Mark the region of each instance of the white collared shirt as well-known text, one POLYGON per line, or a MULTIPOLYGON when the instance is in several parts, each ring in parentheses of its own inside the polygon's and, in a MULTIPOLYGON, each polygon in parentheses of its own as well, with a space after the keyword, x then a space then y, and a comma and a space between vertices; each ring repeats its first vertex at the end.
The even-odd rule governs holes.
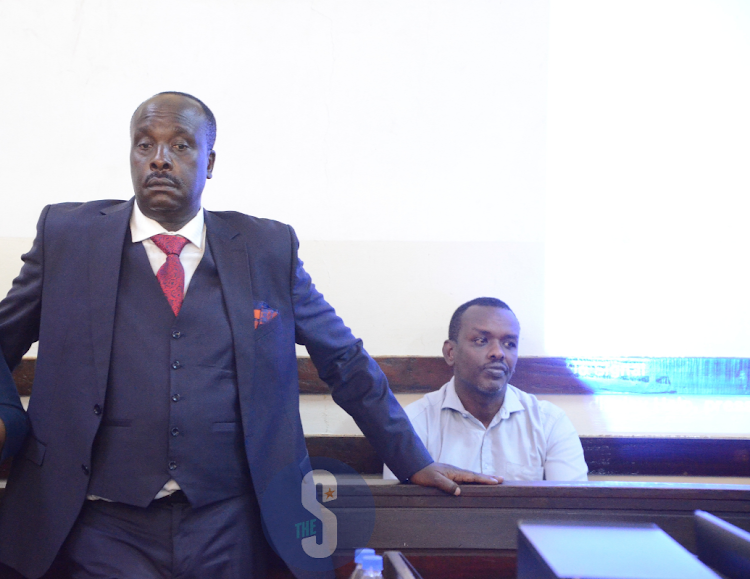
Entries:
MULTIPOLYGON (((572 424, 563 411, 549 402, 541 400, 508 384, 503 404, 487 428, 466 410, 456 392, 453 378, 448 383, 405 408, 415 430, 434 460, 480 473, 503 476, 505 480, 531 480, 586 481, 588 472, 579 438, 572 424)), ((385 466, 384 478, 396 479, 394 475, 385 466)))
POLYGON ((204 254, 206 245, 206 230, 204 220, 204 215, 202 207, 190 221, 177 232, 169 232, 156 221, 145 216, 139 208, 137 202, 134 202, 130 223, 131 238, 133 243, 142 242, 155 275, 166 261, 166 254, 149 238, 158 234, 179 235, 189 240, 183 249, 179 257, 184 270, 184 292, 187 292, 189 284, 204 254))

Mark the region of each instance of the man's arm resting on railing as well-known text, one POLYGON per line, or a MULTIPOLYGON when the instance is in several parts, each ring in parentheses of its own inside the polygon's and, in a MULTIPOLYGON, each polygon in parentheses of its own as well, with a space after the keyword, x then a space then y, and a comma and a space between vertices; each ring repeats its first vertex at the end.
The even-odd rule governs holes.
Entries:
POLYGON ((481 474, 458 468, 447 464, 434 462, 415 473, 410 479, 411 482, 418 485, 435 487, 449 494, 459 496, 461 491, 458 483, 498 484, 503 482, 503 478, 498 476, 481 474))

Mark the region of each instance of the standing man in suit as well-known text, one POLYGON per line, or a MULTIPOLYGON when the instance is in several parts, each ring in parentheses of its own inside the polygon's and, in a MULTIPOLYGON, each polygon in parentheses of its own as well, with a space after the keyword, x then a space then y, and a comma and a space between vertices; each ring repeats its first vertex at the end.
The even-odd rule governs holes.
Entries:
POLYGON ((353 418, 400 479, 459 493, 456 481, 498 483, 496 479, 433 463, 392 394, 381 371, 314 286, 297 256, 297 238, 289 226, 232 212, 203 212, 200 195, 214 168, 216 123, 212 113, 199 99, 182 93, 162 93, 139 105, 131 121, 131 172, 136 200, 62 204, 46 207, 40 217, 36 240, 8 296, 0 304, 0 348, 11 369, 34 341, 40 340, 33 394, 28 411, 31 431, 10 476, 0 517, 0 560, 32 579, 42 576, 60 550, 76 578, 149 577, 243 578, 262 576, 265 545, 260 526, 287 515, 264 508, 264 493, 278 484, 278 473, 290 471, 290 510, 299 499, 300 482, 310 468, 299 416, 295 342, 304 344, 335 399, 353 418))

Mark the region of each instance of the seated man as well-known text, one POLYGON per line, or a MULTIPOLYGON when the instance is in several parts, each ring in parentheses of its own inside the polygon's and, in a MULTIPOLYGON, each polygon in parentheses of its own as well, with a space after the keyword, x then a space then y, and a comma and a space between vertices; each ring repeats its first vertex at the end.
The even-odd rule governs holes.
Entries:
MULTIPOLYGON (((459 307, 450 320, 449 337, 443 345, 443 356, 454 371, 454 377, 437 391, 428 394, 405 408, 415 430, 435 460, 490 475, 500 475, 506 480, 534 480, 587 481, 587 469, 580 441, 573 425, 561 409, 509 385, 518 358, 519 322, 507 304, 497 299, 484 297, 472 300, 459 307)), ((396 479, 394 475, 385 466, 384 478, 396 479)))

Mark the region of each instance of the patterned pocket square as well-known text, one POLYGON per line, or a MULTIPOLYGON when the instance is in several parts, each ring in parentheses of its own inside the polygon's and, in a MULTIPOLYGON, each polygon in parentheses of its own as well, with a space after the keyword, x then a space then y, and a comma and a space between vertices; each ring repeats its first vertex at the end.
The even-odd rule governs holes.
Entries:
POLYGON ((256 329, 260 326, 268 323, 278 315, 278 311, 270 308, 268 304, 264 302, 256 302, 254 309, 254 328, 256 329))

